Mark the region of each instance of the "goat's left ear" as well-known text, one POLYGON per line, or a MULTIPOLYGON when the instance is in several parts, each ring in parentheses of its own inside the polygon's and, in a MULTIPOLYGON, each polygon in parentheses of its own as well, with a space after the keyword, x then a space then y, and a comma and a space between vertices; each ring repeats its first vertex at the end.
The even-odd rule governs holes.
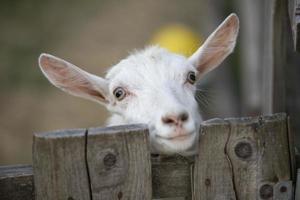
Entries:
POLYGON ((196 67, 199 72, 200 77, 217 67, 234 49, 238 33, 239 27, 239 20, 236 14, 232 13, 219 26, 207 39, 204 43, 188 60, 196 67))

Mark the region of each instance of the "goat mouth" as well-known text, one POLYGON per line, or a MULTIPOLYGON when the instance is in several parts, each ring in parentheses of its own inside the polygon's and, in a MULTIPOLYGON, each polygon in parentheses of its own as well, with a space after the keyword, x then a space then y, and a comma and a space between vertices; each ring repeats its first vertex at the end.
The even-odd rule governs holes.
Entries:
POLYGON ((164 137, 157 135, 158 138, 162 139, 176 142, 177 141, 182 141, 188 139, 193 135, 191 134, 183 134, 185 135, 180 135, 172 137, 164 137))
POLYGON ((191 137, 191 135, 179 135, 181 136, 171 137, 173 138, 167 138, 171 141, 180 141, 185 140, 191 137))

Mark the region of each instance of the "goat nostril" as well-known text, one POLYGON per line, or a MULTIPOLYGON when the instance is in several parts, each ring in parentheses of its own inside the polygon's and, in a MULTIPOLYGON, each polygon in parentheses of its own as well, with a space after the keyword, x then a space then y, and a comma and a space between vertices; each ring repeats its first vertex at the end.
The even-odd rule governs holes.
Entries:
POLYGON ((172 124, 177 123, 175 121, 177 120, 175 120, 171 117, 167 116, 162 118, 163 123, 168 124, 172 124))
POLYGON ((187 121, 189 117, 188 114, 189 113, 182 113, 181 115, 180 113, 179 119, 183 122, 187 121))
POLYGON ((167 115, 169 116, 162 117, 162 122, 165 124, 174 125, 172 124, 177 125, 182 124, 182 123, 187 121, 189 117, 188 113, 186 113, 184 112, 177 116, 171 115, 167 115))

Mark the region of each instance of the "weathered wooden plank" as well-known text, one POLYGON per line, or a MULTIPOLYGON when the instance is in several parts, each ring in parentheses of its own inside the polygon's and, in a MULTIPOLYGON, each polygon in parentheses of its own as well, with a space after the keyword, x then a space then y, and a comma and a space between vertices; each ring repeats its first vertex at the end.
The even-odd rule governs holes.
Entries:
POLYGON ((202 134, 200 138, 198 156, 196 157, 194 171, 194 187, 193 189, 194 199, 199 200, 206 199, 204 200, 225 199, 236 199, 235 188, 233 181, 232 167, 226 151, 226 146, 230 135, 230 128, 229 123, 223 120, 219 119, 205 121, 201 126, 201 134, 202 134))
POLYGON ((69 130, 45 133, 37 134, 34 135, 33 148, 33 164, 36 199, 63 200, 69 199, 70 200, 74 199, 83 200, 90 200, 89 181, 85 159, 85 147, 86 141, 85 137, 86 131, 85 129, 80 129, 78 130, 69 130))
MULTIPOLYGON (((263 109, 263 114, 270 114, 280 112, 286 112, 290 117, 291 131, 295 136, 295 146, 300 150, 300 124, 298 119, 300 118, 300 95, 298 87, 300 70, 299 65, 300 61, 299 52, 294 52, 293 47, 292 32, 289 19, 288 10, 288 0, 266 0, 264 5, 265 11, 264 24, 265 24, 263 32, 265 33, 264 40, 264 52, 262 68, 263 76, 263 88, 261 96, 264 96, 263 109)), ((289 1, 291 9, 298 5, 299 0, 294 0, 295 4, 289 1)))
POLYGON ((291 26, 293 37, 294 50, 300 52, 300 0, 289 0, 289 11, 291 26))
POLYGON ((262 19, 264 14, 263 7, 265 0, 234 0, 235 9, 240 19, 241 23, 240 29, 239 40, 237 44, 239 49, 240 58, 239 67, 241 71, 240 73, 241 78, 240 89, 242 97, 240 101, 241 103, 240 107, 243 116, 253 116, 261 113, 262 102, 265 96, 261 95, 262 77, 261 78, 262 70, 262 64, 261 62, 264 55, 263 52, 263 46, 265 42, 263 38, 264 32, 258 30, 262 30, 266 25, 262 19))
MULTIPOLYGON (((155 200, 182 200, 191 199, 191 169, 194 163, 194 157, 190 157, 186 158, 179 155, 172 156, 158 155, 159 154, 151 156, 152 170, 152 176, 153 198, 155 200)), ((15 199, 33 200, 34 198, 33 176, 32 167, 31 165, 14 165, 12 166, 4 166, 0 167, 0 199, 14 200, 15 199)))
POLYGON ((287 4, 287 0, 266 0, 264 5, 265 9, 264 26, 264 42, 265 40, 264 47, 263 66, 262 70, 263 74, 263 89, 261 95, 264 99, 263 106, 263 114, 271 114, 275 112, 285 112, 286 98, 286 84, 285 80, 287 61, 287 47, 289 32, 288 25, 287 4))
POLYGON ((297 170, 296 166, 297 166, 296 160, 295 145, 295 136, 293 132, 291 131, 290 116, 287 116, 287 121, 286 119, 287 125, 288 139, 289 153, 290 157, 291 175, 291 179, 293 183, 296 183, 297 174, 297 170))
POLYGON ((178 155, 170 156, 164 155, 160 155, 152 155, 151 162, 152 160, 152 179, 153 199, 192 199, 191 184, 192 182, 191 177, 192 173, 192 169, 194 162, 194 156, 190 157, 185 157, 178 155))
MULTIPOLYGON (((267 199, 290 198, 292 193, 290 167, 290 159, 288 141, 288 128, 285 114, 277 114, 272 116, 236 119, 220 119, 210 120, 203 123, 201 129, 202 136, 199 142, 199 152, 194 161, 194 157, 185 158, 177 155, 173 156, 159 155, 150 157, 146 127, 141 125, 134 125, 104 128, 97 128, 89 129, 89 134, 84 130, 77 130, 59 131, 50 133, 36 134, 34 138, 33 153, 36 199, 151 199, 151 194, 153 198, 162 200, 173 199, 267 199), (152 181, 153 193, 151 193, 151 163, 152 161, 152 181)), ((8 176, 9 171, 1 170, 0 177, 8 176)), ((29 169, 27 175, 30 179, 32 185, 32 175, 29 169)), ((32 191, 27 191, 25 195, 32 195, 32 191)), ((6 187, 11 187, 12 183, 10 181, 6 187)), ((24 179, 18 184, 23 185, 24 179)))
POLYGON ((263 36, 264 42, 262 47, 263 51, 262 62, 262 88, 260 96, 262 97, 262 113, 265 114, 272 114, 273 112, 273 93, 274 85, 273 83, 274 79, 273 74, 274 76, 274 70, 273 47, 273 40, 274 36, 273 29, 274 20, 273 15, 274 4, 276 0, 265 0, 264 3, 264 16, 262 20, 264 25, 263 30, 263 36))
POLYGON ((290 160, 288 140, 287 123, 285 114, 277 114, 275 115, 262 117, 218 120, 211 120, 202 124, 201 130, 203 134, 200 139, 199 150, 199 154, 195 161, 194 178, 194 191, 195 199, 241 199, 245 200, 260 199, 268 199, 273 198, 274 194, 279 194, 287 196, 292 192, 290 187, 281 189, 280 185, 284 184, 291 180, 290 167, 290 160))
POLYGON ((300 169, 298 169, 297 172, 297 179, 295 191, 295 200, 296 200, 300 199, 300 169))
POLYGON ((152 195, 151 178, 151 168, 150 151, 148 141, 148 133, 147 126, 141 125, 129 125, 125 126, 89 129, 87 140, 87 161, 90 178, 92 200, 132 199, 141 200, 139 199, 150 200, 152 195))
POLYGON ((0 166, 0 199, 3 200, 33 200, 34 198, 34 190, 33 181, 32 170, 32 166, 28 165, 10 165, 8 166, 0 166))
MULTIPOLYGON (((253 118, 229 119, 228 121, 231 127, 230 137, 226 148, 233 168, 234 182, 238 199, 266 199, 266 197, 271 198, 277 191, 275 185, 282 182, 291 180, 290 167, 289 145, 288 142, 287 123, 285 114, 275 114, 277 115, 253 118)), ((285 191, 287 194, 288 190, 285 191)))

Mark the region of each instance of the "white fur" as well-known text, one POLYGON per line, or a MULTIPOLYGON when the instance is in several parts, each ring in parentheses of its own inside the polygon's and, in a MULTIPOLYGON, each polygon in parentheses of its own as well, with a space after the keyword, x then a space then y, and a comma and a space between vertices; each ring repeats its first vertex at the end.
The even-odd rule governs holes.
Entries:
POLYGON ((111 68, 104 79, 88 73, 71 64, 63 60, 47 54, 41 54, 39 61, 40 67, 45 75, 50 81, 54 85, 74 95, 97 101, 106 106, 112 115, 108 121, 108 125, 114 125, 134 123, 146 123, 149 127, 152 152, 161 153, 180 153, 186 155, 195 153, 200 124, 202 119, 199 113, 198 105, 194 97, 196 90, 195 84, 192 84, 187 81, 187 76, 189 72, 194 72, 199 79, 202 75, 216 67, 234 48, 238 27, 238 19, 236 15, 232 13, 211 35, 203 46, 194 55, 189 58, 169 52, 157 46, 149 47, 144 50, 135 52, 127 58, 111 68), (126 92, 125 99, 119 100, 113 95, 114 90, 119 87, 123 88, 126 92), (163 119, 170 116, 177 119, 180 125, 171 123, 165 123, 163 119), (179 120, 179 115, 185 113, 188 117, 183 121, 179 120))

